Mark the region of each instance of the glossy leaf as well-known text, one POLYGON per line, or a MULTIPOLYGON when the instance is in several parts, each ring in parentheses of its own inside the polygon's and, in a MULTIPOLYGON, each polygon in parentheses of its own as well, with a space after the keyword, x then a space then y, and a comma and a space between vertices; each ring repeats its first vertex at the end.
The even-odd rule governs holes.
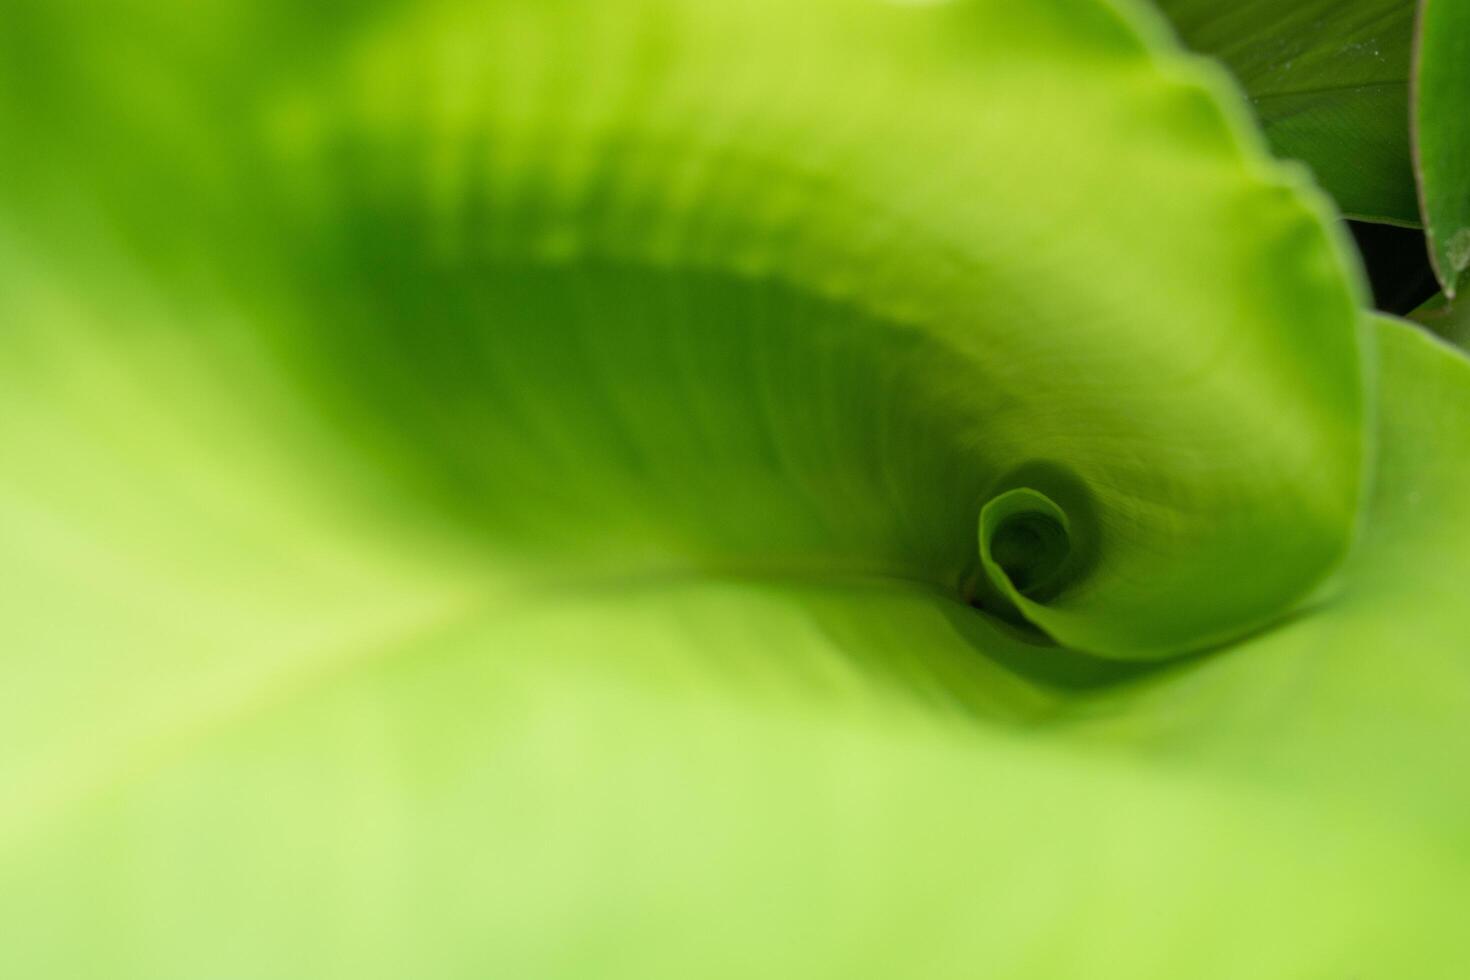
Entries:
POLYGON ((1243 85, 1276 153, 1308 163, 1347 217, 1424 226, 1437 276, 1452 295, 1460 272, 1470 263, 1470 128, 1462 103, 1470 86, 1470 4, 1462 0, 1312 0, 1287 4, 1263 0, 1235 4, 1206 0, 1156 0, 1190 46, 1223 60, 1243 85))
POLYGON ((1420 220, 1411 161, 1409 126, 1409 84, 1415 9, 1414 0, 1308 0, 1286 4, 1270 0, 1224 3, 1214 0, 1156 0, 1190 47, 1223 60, 1243 86, 1273 148, 1279 155, 1305 161, 1349 217, 1417 224, 1420 220))
POLYGON ((1430 259, 1447 294, 1453 298, 1465 270, 1470 266, 1470 115, 1465 104, 1470 88, 1470 3, 1465 0, 1420 0, 1419 38, 1416 50, 1414 120, 1416 160, 1425 225, 1430 244, 1430 259))

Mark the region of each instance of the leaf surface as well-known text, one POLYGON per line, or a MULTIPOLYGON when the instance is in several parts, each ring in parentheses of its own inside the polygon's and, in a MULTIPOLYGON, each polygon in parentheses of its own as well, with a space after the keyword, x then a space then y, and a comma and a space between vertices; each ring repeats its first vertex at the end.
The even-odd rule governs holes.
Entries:
POLYGON ((1410 319, 1423 325, 1445 340, 1462 348, 1470 344, 1470 305, 1463 301, 1456 303, 1449 300, 1444 294, 1440 293, 1429 299, 1409 315, 1410 319))
POLYGON ((1206 0, 1158 0, 1190 47, 1221 59, 1241 82, 1276 153, 1306 162, 1348 217, 1425 227, 1430 256, 1440 282, 1453 295, 1458 277, 1470 261, 1470 139, 1463 100, 1470 87, 1470 3, 1460 0, 1357 0, 1347 3, 1325 0, 1286 4, 1267 1, 1227 4, 1206 0))
POLYGON ((1413 125, 1416 136, 1416 163, 1422 212, 1429 241, 1431 262, 1447 295, 1453 298, 1470 260, 1470 115, 1464 104, 1470 88, 1470 4, 1463 0, 1421 0, 1418 41, 1415 52, 1415 93, 1413 125))
POLYGON ((1465 453, 1449 453, 1470 394, 1465 362, 1398 326, 1364 327, 1360 288, 1319 196, 1264 156, 1227 92, 1142 20, 1095 1, 913 5, 625 2, 381 5, 323 18, 287 5, 16 5, 0 136, 26 149, 0 193, 0 524, 0 674, 0 922, 0 975, 81 977, 934 975, 1286 977, 1321 969, 1437 970, 1465 868, 1457 606, 1447 598, 1464 554, 1465 453), (1382 344, 1379 475, 1367 500, 1369 365, 1382 344))
POLYGON ((1159 7, 1168 15, 1189 47, 1222 59, 1244 87, 1274 149, 1279 155, 1305 161, 1348 217, 1420 224, 1411 159, 1409 124, 1411 57, 1415 12, 1414 0, 1309 0, 1285 4, 1264 0, 1225 4, 1212 0, 1158 0, 1159 7))

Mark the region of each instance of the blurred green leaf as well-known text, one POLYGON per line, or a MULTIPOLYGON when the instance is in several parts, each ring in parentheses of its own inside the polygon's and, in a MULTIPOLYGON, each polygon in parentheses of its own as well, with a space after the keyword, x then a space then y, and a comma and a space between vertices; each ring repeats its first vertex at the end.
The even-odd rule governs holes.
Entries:
POLYGON ((375 5, 330 11, 220 0, 212 5, 16 3, 1 35, 0 142, 23 148, 0 192, 0 691, 0 977, 741 976, 1274 977, 1356 972, 1449 977, 1470 856, 1460 764, 1470 740, 1457 588, 1466 559, 1470 365, 1400 324, 1363 324, 1360 285, 1322 197, 1255 145, 1244 108, 1152 25, 1099 0, 931 5, 636 0, 375 5))

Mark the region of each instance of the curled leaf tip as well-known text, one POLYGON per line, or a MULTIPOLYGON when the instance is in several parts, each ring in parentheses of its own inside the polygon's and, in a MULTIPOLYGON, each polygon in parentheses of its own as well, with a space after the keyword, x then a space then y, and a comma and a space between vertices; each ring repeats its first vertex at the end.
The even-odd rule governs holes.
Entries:
POLYGON ((1041 603, 1066 585, 1073 561, 1071 521, 1067 513, 1045 494, 1027 487, 1008 490, 990 499, 981 510, 979 525, 979 546, 983 575, 975 605, 1017 625, 1032 625, 1024 610, 1027 605, 1041 603))

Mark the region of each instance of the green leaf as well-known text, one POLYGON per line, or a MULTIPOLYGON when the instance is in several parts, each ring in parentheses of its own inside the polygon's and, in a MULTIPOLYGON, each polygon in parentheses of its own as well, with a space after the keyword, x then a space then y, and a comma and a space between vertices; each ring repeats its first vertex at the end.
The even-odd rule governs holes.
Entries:
POLYGON ((16 4, 0 101, 0 142, 25 148, 0 194, 0 595, 0 923, 0 975, 25 977, 804 976, 1222 977, 1441 971, 1467 879, 1461 608, 1452 595, 1467 549, 1466 362, 1398 325, 1363 326, 1359 285, 1319 195, 1264 156, 1227 91, 1134 15, 1094 0, 936 5, 508 2, 385 5, 325 19, 290 5, 16 4), (1369 503, 1366 374, 1381 343, 1380 451, 1369 503))
MULTIPOLYGON (((153 261, 222 283, 192 320, 233 318, 289 377, 281 382, 343 429, 402 501, 520 569, 594 568, 622 575, 701 567, 850 572, 908 578, 968 599, 981 572, 974 531, 982 502, 1018 484, 1069 503, 1076 559, 1035 620, 1062 643, 1120 658, 1166 657, 1252 630, 1287 611, 1318 585, 1347 548, 1360 498, 1363 402, 1355 285, 1343 274, 1342 249, 1294 174, 1270 169, 1212 84, 1175 59, 1160 68, 1128 23, 1087 3, 1008 13, 982 3, 921 10, 844 3, 773 23, 759 11, 660 2, 587 14, 538 3, 405 11, 320 53, 307 72, 200 78, 165 101, 149 90, 102 112, 101 126, 136 117, 140 132, 169 132, 175 101, 211 164, 179 175, 173 140, 130 139, 137 159, 109 160, 94 181, 108 214, 139 226, 153 261), (1228 591, 1215 589, 1221 574, 1250 568, 1228 591), (177 222, 157 202, 186 194, 177 222), (1075 141, 1098 149, 1080 161, 1064 149, 1075 141), (1257 568, 1266 541, 1277 560, 1257 568)), ((16 315, 35 325, 17 338, 65 364, 79 344, 44 317, 16 315)), ((116 309, 166 349, 212 342, 198 327, 183 337, 151 310, 116 309)), ((16 208, 76 190, 78 176, 52 165, 16 194, 16 208)), ((31 238, 93 235, 38 215, 31 238)), ((66 144, 62 157, 85 174, 96 148, 66 144)), ((60 138, 78 144, 92 133, 73 123, 60 138)))
POLYGON ((1261 0, 1225 4, 1214 0, 1155 0, 1191 48, 1222 59, 1243 86, 1273 148, 1279 155, 1305 161, 1348 217, 1418 225, 1420 217, 1411 162, 1409 123, 1409 84, 1415 11, 1414 0, 1306 0, 1289 3, 1261 0))
POLYGON ((1414 123, 1417 174, 1431 261, 1445 292, 1453 299, 1461 276, 1470 264, 1470 115, 1464 104, 1470 85, 1470 3, 1465 0, 1420 0, 1419 37, 1416 49, 1414 123))
POLYGON ((1440 292, 1409 314, 1409 318, 1425 326, 1444 339, 1463 348, 1470 347, 1470 304, 1463 302, 1457 304, 1450 301, 1444 294, 1440 292))
POLYGON ((1441 283, 1452 296, 1458 276, 1470 262, 1470 123, 1461 103, 1470 86, 1470 4, 1463 0, 1315 0, 1286 4, 1263 0, 1231 4, 1207 0, 1155 0, 1191 47, 1221 59, 1241 81, 1275 153, 1307 163, 1347 217, 1425 227, 1432 264, 1441 283))

